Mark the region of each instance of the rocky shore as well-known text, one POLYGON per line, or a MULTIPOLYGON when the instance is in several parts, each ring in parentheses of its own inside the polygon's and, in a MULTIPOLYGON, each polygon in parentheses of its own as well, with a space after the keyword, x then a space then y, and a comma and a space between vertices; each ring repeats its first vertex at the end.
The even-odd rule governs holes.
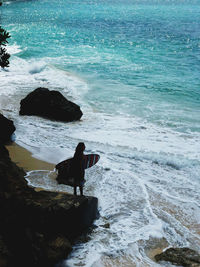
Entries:
POLYGON ((0 211, 1 215, 0 226, 0 266, 14 266, 22 266, 22 264, 29 266, 54 266, 55 263, 67 257, 72 248, 71 244, 75 238, 86 230, 93 222, 97 215, 97 199, 93 197, 77 197, 68 194, 42 191, 38 192, 28 186, 24 178, 25 172, 14 163, 10 159, 8 152, 4 146, 0 144, 0 211))
MULTIPOLYGON (((97 209, 98 201, 96 197, 77 196, 61 193, 41 191, 37 192, 28 186, 24 177, 26 173, 23 169, 16 165, 10 158, 8 151, 4 145, 4 141, 1 140, 0 147, 0 214, 1 218, 0 223, 0 267, 15 266, 53 266, 61 260, 66 259, 71 250, 74 239, 86 231, 97 217, 98 211, 97 209)), ((13 133, 9 130, 8 137, 13 133)))

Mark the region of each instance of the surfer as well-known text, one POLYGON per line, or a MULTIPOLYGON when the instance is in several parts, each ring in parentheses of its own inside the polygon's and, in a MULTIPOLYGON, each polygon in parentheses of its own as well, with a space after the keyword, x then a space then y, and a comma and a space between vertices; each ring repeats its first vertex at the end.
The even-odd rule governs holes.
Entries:
POLYGON ((83 166, 82 161, 84 157, 84 155, 83 153, 85 149, 85 144, 82 142, 80 142, 77 146, 74 154, 70 168, 70 176, 73 177, 74 181, 74 195, 77 195, 77 192, 76 189, 78 185, 80 190, 80 195, 83 196, 83 189, 84 181, 85 170, 83 166))
POLYGON ((80 194, 83 195, 83 188, 85 180, 84 181, 85 170, 91 167, 97 163, 101 157, 97 154, 92 154, 84 155, 85 145, 85 144, 81 142, 77 145, 73 158, 69 158, 59 163, 55 166, 55 168, 58 172, 58 174, 56 180, 57 180, 59 184, 65 184, 74 187, 74 192, 75 196, 77 194, 76 190, 78 185, 80 190, 80 194))

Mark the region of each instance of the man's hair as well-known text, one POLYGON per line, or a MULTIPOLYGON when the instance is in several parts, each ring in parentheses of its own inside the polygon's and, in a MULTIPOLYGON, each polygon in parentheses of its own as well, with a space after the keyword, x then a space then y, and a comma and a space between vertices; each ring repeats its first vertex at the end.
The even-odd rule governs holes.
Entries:
POLYGON ((81 142, 77 145, 76 150, 76 152, 80 152, 85 150, 85 144, 82 142, 81 142))

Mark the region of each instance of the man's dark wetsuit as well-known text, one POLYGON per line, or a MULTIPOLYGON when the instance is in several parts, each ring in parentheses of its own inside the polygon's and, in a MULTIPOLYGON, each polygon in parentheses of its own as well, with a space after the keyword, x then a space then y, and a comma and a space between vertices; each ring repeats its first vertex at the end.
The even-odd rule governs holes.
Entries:
POLYGON ((84 156, 83 151, 85 150, 85 146, 84 143, 79 143, 76 148, 76 150, 74 154, 74 156, 71 163, 70 170, 70 177, 73 177, 74 181, 74 193, 76 196, 76 187, 79 186, 80 192, 82 196, 83 194, 83 190, 84 180, 85 170, 83 166, 83 162, 84 156))
POLYGON ((76 186, 80 186, 84 181, 85 169, 83 167, 83 157, 85 156, 78 154, 80 155, 76 155, 76 152, 72 160, 70 168, 70 177, 73 177, 74 179, 74 183, 76 186))

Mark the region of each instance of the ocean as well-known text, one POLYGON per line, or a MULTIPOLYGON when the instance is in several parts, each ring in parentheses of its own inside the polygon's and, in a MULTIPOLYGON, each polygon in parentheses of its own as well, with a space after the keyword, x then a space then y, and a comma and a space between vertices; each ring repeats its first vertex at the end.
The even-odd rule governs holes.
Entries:
MULTIPOLYGON (((188 247, 200 251, 200 75, 200 2, 196 0, 81 0, 42 0, 13 1, 5 0, 0 10, 0 25, 10 33, 8 50, 11 54, 10 67, 5 70, 0 70, 0 110, 4 115, 13 120, 16 127, 16 143, 31 150, 35 157, 56 164, 62 160, 71 157, 78 142, 84 142, 86 146, 86 153, 97 153, 102 157, 94 167, 86 170, 86 182, 84 193, 98 198, 100 217, 95 223, 96 227, 90 235, 88 242, 77 242, 69 258, 64 261, 64 266, 106 267, 117 266, 125 267, 172 266, 168 263, 157 264, 152 256, 168 247, 188 247), (59 91, 68 99, 80 105, 83 115, 80 121, 68 123, 57 122, 33 116, 19 116, 20 100, 37 87, 43 87, 59 91)), ((54 171, 39 170, 30 172, 26 175, 30 185, 43 187, 47 189, 73 192, 71 187, 56 184, 54 171)))

